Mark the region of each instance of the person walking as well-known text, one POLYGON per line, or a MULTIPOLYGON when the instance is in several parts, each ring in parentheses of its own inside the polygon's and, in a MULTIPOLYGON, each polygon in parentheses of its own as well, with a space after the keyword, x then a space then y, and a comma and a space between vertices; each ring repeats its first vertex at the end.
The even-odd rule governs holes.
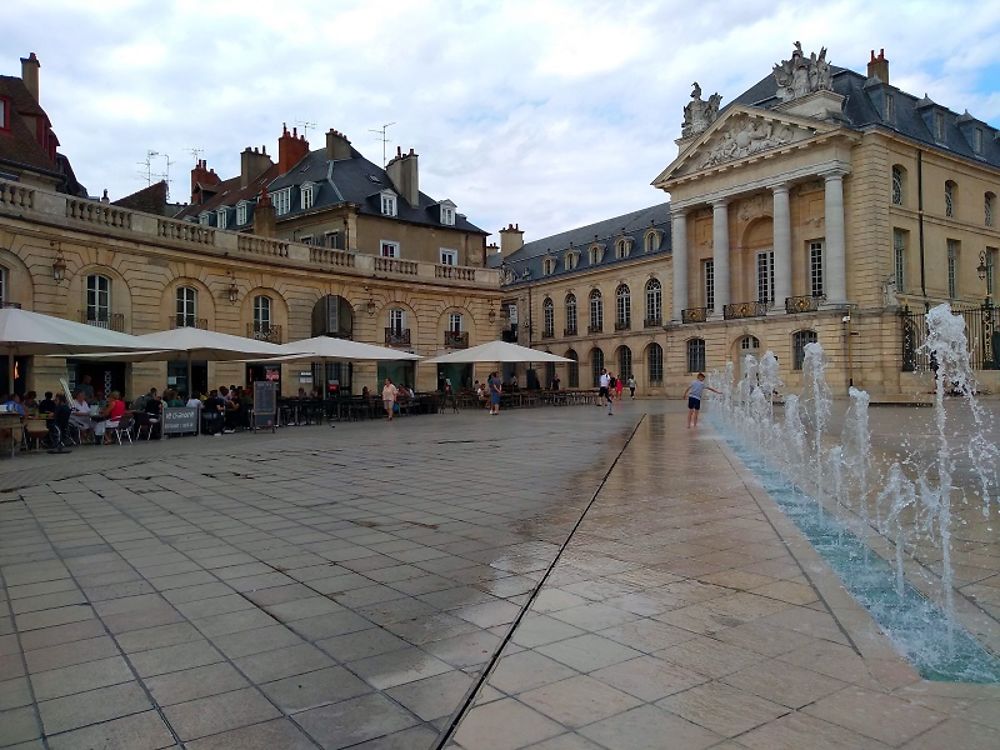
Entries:
POLYGON ((386 377, 382 391, 382 395, 383 405, 387 415, 388 421, 392 421, 398 390, 392 382, 391 378, 386 377))
POLYGON ((498 415, 500 410, 502 391, 502 385, 499 373, 495 372, 490 375, 488 383, 490 400, 490 415, 498 415))
POLYGON ((636 399, 635 398, 635 393, 637 385, 634 375, 630 375, 627 382, 628 387, 630 390, 630 395, 632 400, 636 399))
POLYGON ((709 386, 705 382, 705 377, 704 373, 699 372, 696 379, 688 387, 685 392, 683 397, 688 399, 688 415, 687 428, 697 427, 702 395, 705 390, 718 394, 720 394, 719 391, 709 386))
POLYGON ((611 385, 611 377, 607 370, 602 368, 598 381, 599 385, 599 404, 603 402, 607 407, 607 415, 613 415, 613 407, 611 385))
POLYGON ((620 377, 615 380, 615 399, 621 401, 624 388, 624 382, 620 377))

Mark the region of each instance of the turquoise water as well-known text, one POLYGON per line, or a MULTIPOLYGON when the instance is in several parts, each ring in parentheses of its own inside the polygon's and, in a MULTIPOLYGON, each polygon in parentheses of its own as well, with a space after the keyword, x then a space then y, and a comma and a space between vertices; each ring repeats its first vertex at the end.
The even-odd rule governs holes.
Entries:
POLYGON ((765 461, 731 439, 724 437, 731 449, 759 479, 771 497, 796 525, 835 572, 855 599, 866 608, 883 631, 924 678, 930 680, 981 683, 1000 683, 1000 659, 989 652, 957 623, 952 625, 950 637, 948 622, 944 611, 906 582, 902 598, 897 592, 895 571, 890 564, 867 548, 865 544, 829 514, 819 512, 816 502, 793 487, 781 473, 768 466, 765 461))

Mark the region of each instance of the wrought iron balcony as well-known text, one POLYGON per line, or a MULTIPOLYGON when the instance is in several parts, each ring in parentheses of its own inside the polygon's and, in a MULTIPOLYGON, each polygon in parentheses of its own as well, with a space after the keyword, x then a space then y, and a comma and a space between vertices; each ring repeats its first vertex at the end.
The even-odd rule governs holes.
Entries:
POLYGON ((388 327, 384 329, 385 334, 384 343, 388 346, 411 347, 411 340, 410 329, 403 329, 388 327))
POLYGON ((696 308, 682 309, 682 323, 703 323, 707 321, 709 310, 707 307, 700 307, 696 308))
POLYGON ((644 328, 653 328, 662 326, 662 319, 661 315, 656 317, 648 317, 644 319, 644 328))
POLYGON ((587 330, 588 334, 596 334, 603 333, 603 325, 588 325, 587 330))
POLYGON ((96 327, 123 333, 125 329, 124 322, 124 314, 120 313, 103 314, 101 313, 87 313, 86 311, 81 314, 81 322, 96 327))
POLYGON ((768 303, 764 302, 755 301, 751 302, 732 303, 724 305, 723 311, 725 320, 760 317, 765 316, 767 311, 768 303))
POLYGON ((444 331, 444 347, 451 349, 463 349, 468 348, 468 332, 462 331, 444 331))
POLYGON ((785 311, 789 314, 794 314, 806 312, 813 312, 818 310, 820 306, 825 300, 825 296, 800 295, 785 298, 785 311))
POLYGON ((631 329, 631 320, 627 318, 626 320, 616 321, 614 326, 615 331, 626 331, 631 329))
POLYGON ((575 325, 571 327, 566 327, 564 330, 564 337, 578 336, 578 330, 575 325))
POLYGON ((179 315, 177 316, 170 316, 169 320, 171 328, 195 327, 200 329, 207 330, 207 319, 188 316, 179 315))
POLYGON ((282 343, 281 326, 261 323, 247 323, 247 336, 253 339, 278 344, 282 343))

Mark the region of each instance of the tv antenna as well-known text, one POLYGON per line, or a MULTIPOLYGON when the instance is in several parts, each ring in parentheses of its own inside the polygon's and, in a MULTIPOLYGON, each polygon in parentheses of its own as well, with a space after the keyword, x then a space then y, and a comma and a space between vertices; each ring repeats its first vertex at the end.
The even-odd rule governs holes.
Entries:
POLYGON ((191 153, 197 164, 200 160, 201 155, 204 153, 204 148, 190 147, 184 150, 191 153))
POLYGON ((369 129, 369 132, 379 135, 379 139, 382 143, 383 159, 383 168, 387 165, 387 146, 388 140, 387 133, 387 129, 391 126, 396 124, 396 122, 390 122, 382 125, 382 127, 378 129, 369 129))
POLYGON ((153 157, 158 156, 159 152, 150 149, 147 150, 145 159, 137 164, 143 168, 139 173, 140 177, 145 177, 148 187, 152 182, 152 163, 153 157))
POLYGON ((314 129, 318 127, 317 123, 308 121, 298 120, 294 123, 302 127, 303 133, 303 137, 308 141, 308 131, 311 127, 314 129))
POLYGON ((169 201, 170 189, 170 167, 177 162, 171 160, 168 154, 163 154, 165 161, 165 171, 162 177, 167 186, 167 197, 169 201))

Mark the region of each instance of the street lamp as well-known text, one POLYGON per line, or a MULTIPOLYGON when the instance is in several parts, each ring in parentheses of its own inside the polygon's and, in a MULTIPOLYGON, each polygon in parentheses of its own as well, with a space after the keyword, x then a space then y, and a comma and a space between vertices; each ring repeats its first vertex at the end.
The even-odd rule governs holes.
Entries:
POLYGON ((60 252, 52 266, 53 280, 60 283, 65 277, 67 265, 60 250, 60 252))
POLYGON ((228 289, 228 298, 230 303, 234 304, 238 301, 239 295, 239 287, 235 280, 234 274, 230 271, 228 274, 230 281, 228 289))
POLYGON ((977 268, 978 277, 986 283, 986 296, 981 309, 982 316, 983 336, 984 366, 988 368, 995 365, 996 352, 994 350, 993 334, 995 328, 994 309, 991 297, 994 269, 992 256, 986 250, 981 250, 980 255, 980 262, 977 268))

